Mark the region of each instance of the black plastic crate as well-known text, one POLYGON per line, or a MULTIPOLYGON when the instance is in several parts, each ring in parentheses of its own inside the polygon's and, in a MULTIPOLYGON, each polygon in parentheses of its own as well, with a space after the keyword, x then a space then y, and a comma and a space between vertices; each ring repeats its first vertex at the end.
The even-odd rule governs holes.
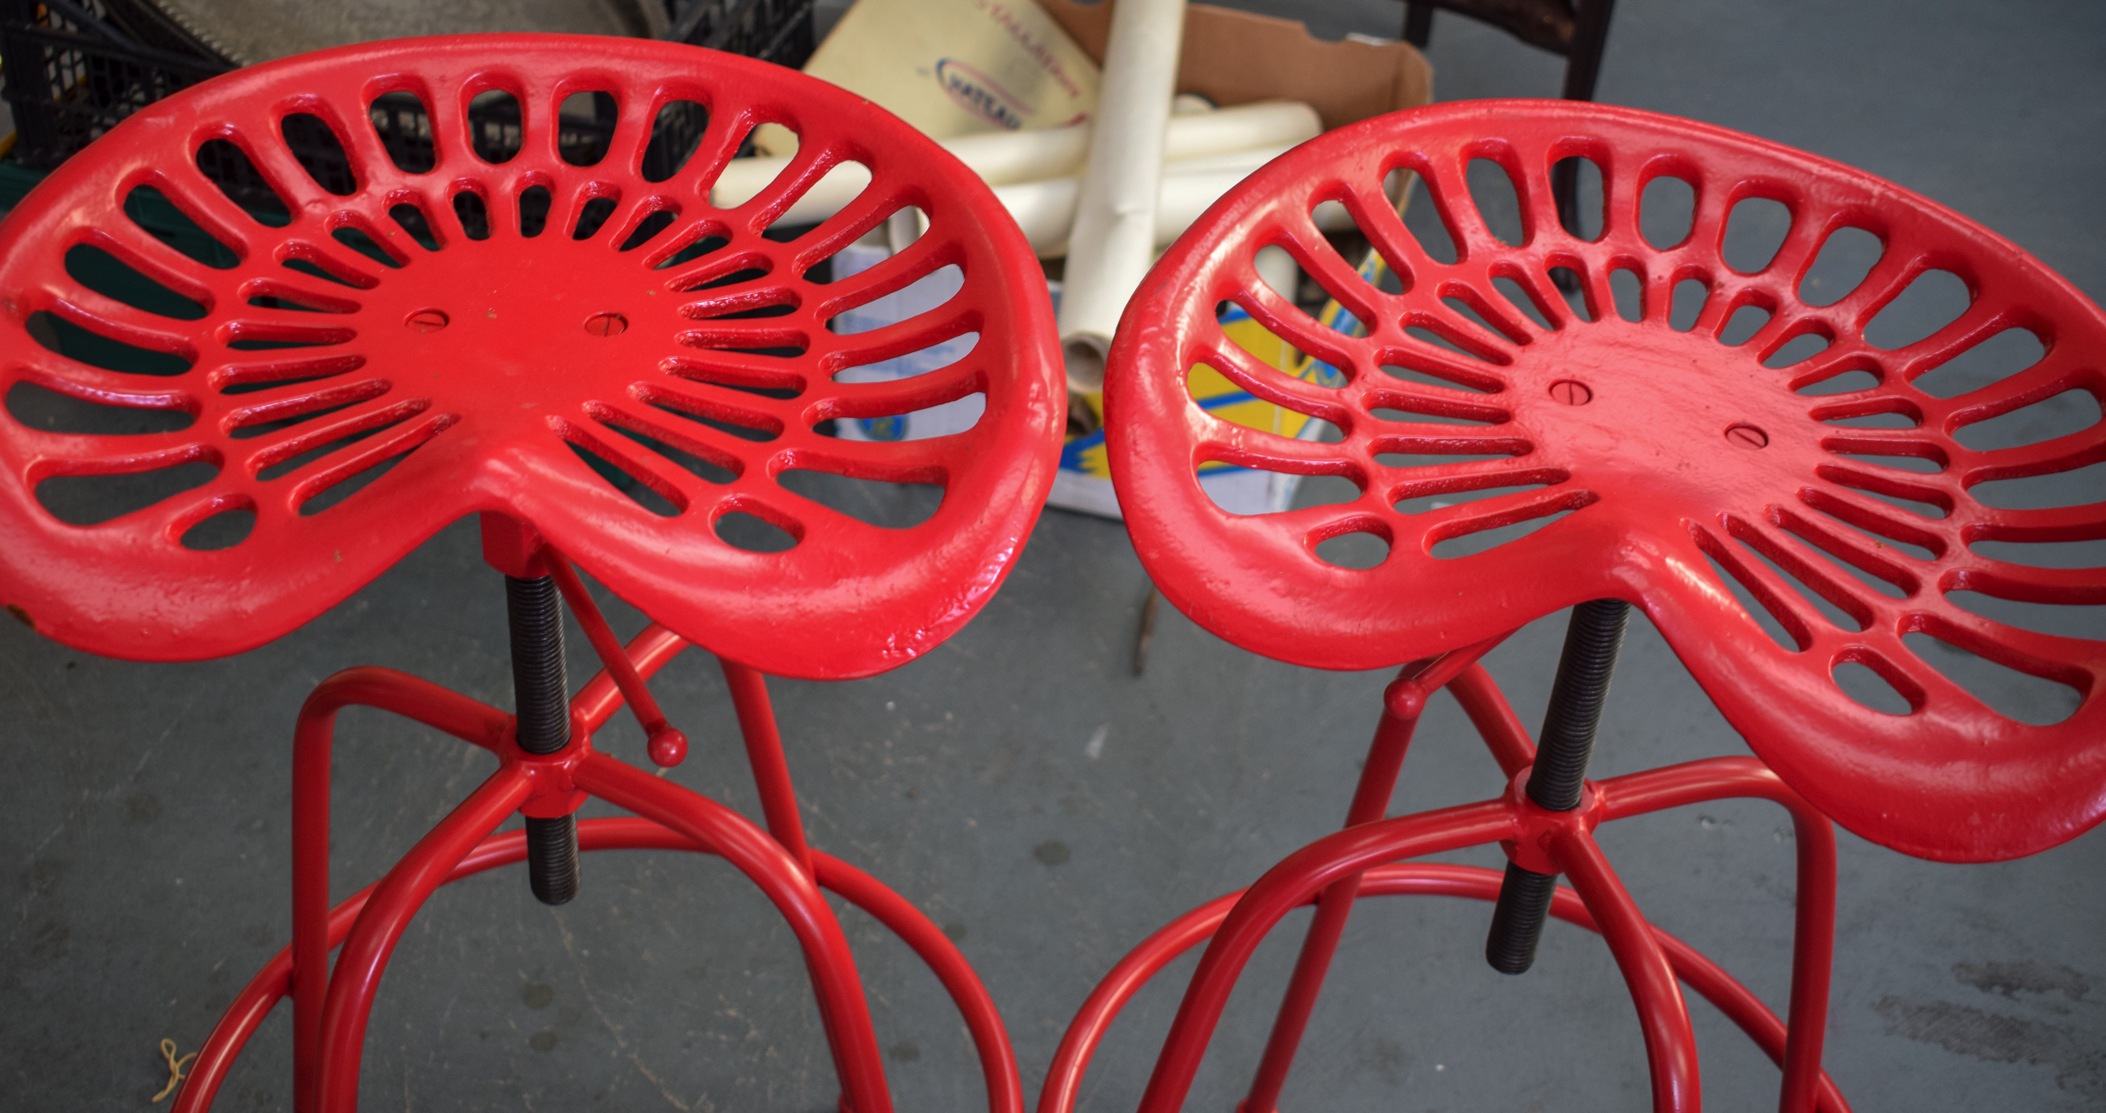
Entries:
MULTIPOLYGON (((24 167, 49 170, 145 104, 234 67, 137 0, 0 0, 0 66, 4 66, 4 91, 14 115, 18 139, 13 156, 24 167)), ((814 49, 813 0, 665 0, 673 32, 667 38, 800 67, 814 49)), ((373 121, 392 152, 412 151, 431 142, 420 114, 376 106, 373 121)), ((612 121, 565 119, 566 137, 574 129, 589 143, 591 131, 612 121)), ((518 120, 476 119, 478 133, 500 134, 518 120)), ((328 151, 302 152, 304 162, 328 158, 328 151)))

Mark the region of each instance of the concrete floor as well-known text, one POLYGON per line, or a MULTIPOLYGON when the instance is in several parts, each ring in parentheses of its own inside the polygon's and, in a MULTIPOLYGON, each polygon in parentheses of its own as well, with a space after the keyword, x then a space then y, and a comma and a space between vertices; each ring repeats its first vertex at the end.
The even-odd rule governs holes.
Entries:
MULTIPOLYGON (((953 642, 891 675, 843 686, 781 683, 775 693, 814 844, 862 865, 928 911, 974 961, 1004 1011, 1033 1094, 1062 1029, 1097 977, 1155 925, 1256 875, 1340 820, 1385 676, 1300 670, 1238 652, 1164 607, 1142 679, 1127 667, 1146 581, 1118 525, 1057 512, 1045 516, 1002 594, 953 642)), ((276 644, 230 660, 147 666, 87 657, 0 623, 0 781, 13 787, 0 817, 0 1107, 28 1110, 141 1109, 166 1080, 158 1040, 194 1050, 238 987, 287 938, 288 741, 294 711, 313 682, 346 664, 391 664, 501 705, 509 699, 500 583, 480 564, 473 530, 453 527, 336 611, 276 644)), ((374 1017, 363 1086, 368 1109, 830 1110, 835 1089, 793 943, 757 894, 720 863, 667 852, 588 858, 583 898, 556 911, 535 905, 516 869, 445 890, 403 940, 374 1017)), ((2086 3, 1860 3, 1628 0, 1619 5, 1600 88, 1602 100, 1688 115, 1785 142, 1885 175, 1980 220, 2106 300, 2106 9, 2086 3)), ((1860 1111, 2106 1109, 2106 836, 2095 833, 2025 861, 1963 868, 1912 860, 1846 836, 1828 1067, 1860 1111)), ((1535 972, 1510 980, 1484 968, 1482 905, 1390 900, 1362 908, 1286 1099, 1290 1110, 1639 1108, 1646 1100, 1638 1032, 1611 962, 1591 935, 1552 929, 1535 972)), ((1792 904, 1789 836, 1776 809, 1736 804, 1660 815, 1604 832, 1604 842, 1647 911, 1782 1007, 1792 904)), ((374 877, 486 772, 486 758, 377 715, 350 713, 340 737, 336 844, 340 892, 374 877)), ((868 919, 848 914, 902 1110, 972 1109, 980 1099, 966 1038, 931 977, 868 919)), ((1597 755, 1599 775, 1744 749, 1646 624, 1635 622, 1597 755)), ((699 657, 670 667, 658 689, 697 746, 672 779, 753 810, 720 678, 699 657)), ((1431 50, 1442 97, 1555 94, 1558 63, 1462 20, 1440 18, 1431 50)), ((1451 702, 1439 701, 1408 764, 1399 810, 1482 798, 1500 783, 1451 702)), ((1229 1110, 1262 1037, 1292 942, 1261 952, 1203 1075, 1193 1109, 1229 1110)), ((1131 1107, 1190 962, 1140 998, 1099 1059, 1083 1108, 1131 1107)), ((1702 1004, 1696 1006, 1709 1109, 1772 1108, 1775 1073, 1702 1004)), ((274 1016, 222 1095, 224 1109, 288 1109, 288 1021, 274 1016)), ((1528 721, 1540 715, 1562 626, 1535 623, 1489 660, 1528 721)), ((1319 33, 1393 32, 1398 6, 1366 0, 1312 12, 1319 33)), ((633 730, 607 745, 640 759, 633 730)))

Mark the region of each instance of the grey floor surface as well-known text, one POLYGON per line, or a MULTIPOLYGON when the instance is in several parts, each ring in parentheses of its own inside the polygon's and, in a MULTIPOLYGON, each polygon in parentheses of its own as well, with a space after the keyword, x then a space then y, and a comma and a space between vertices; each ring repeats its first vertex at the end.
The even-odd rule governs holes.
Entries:
MULTIPOLYGON (((1129 675, 1131 644, 1147 582, 1118 524, 1049 512, 1001 594, 964 633, 920 661, 865 683, 775 687, 813 842, 888 881, 945 927, 992 987, 1034 1094, 1062 1029, 1097 977, 1144 934, 1182 910, 1240 885, 1340 820, 1385 677, 1297 669, 1236 651, 1164 607, 1143 678, 1129 675)), ((311 685, 347 664, 391 664, 501 705, 509 699, 500 586, 467 526, 455 526, 325 618, 263 650, 207 664, 145 665, 91 658, 0 623, 0 1109, 143 1110, 165 1079, 158 1040, 194 1050, 238 987, 286 939, 289 730, 311 685)), ((557 911, 535 905, 516 869, 442 891, 405 938, 382 990, 364 1070, 367 1109, 825 1110, 836 1092, 793 942, 756 893, 720 862, 665 852, 588 858, 583 898, 557 911)), ((1865 168, 1971 215, 2106 300, 2106 9, 2090 3, 1623 2, 1610 38, 1600 97, 1731 126, 1865 168)), ((2096 832, 2022 862, 1962 867, 1911 860, 1846 835, 1828 1067, 1859 1110, 2106 1110, 2106 837, 2096 832)), ((1509 980, 1482 964, 1483 906, 1429 899, 1369 902, 1355 917, 1286 1109, 1636 1109, 1647 1103, 1639 1034, 1613 964, 1593 936, 1554 928, 1534 973, 1509 980)), ((1775 808, 1738 804, 1662 814, 1603 833, 1604 842, 1647 911, 1782 1006, 1792 893, 1789 833, 1775 808)), ((375 714, 347 714, 338 751, 338 889, 373 878, 487 771, 481 754, 375 714)), ((932 978, 870 920, 848 913, 901 1110, 964 1110, 979 1105, 968 1043, 932 978)), ((1745 749, 1643 621, 1635 623, 1598 752, 1599 775, 1745 749)), ((721 680, 700 656, 673 665, 657 688, 697 746, 672 779, 752 810, 721 680)), ((1442 98, 1556 93, 1559 63, 1463 19, 1440 18, 1431 50, 1442 98)), ((1450 701, 1430 713, 1395 805, 1404 810, 1491 796, 1500 780, 1450 701)), ((1247 977, 1190 1108, 1232 1109, 1292 950, 1276 938, 1247 977)), ((1132 1106, 1190 960, 1140 997, 1101 1055, 1082 1108, 1132 1106)), ((1696 1005, 1709 1109, 1772 1109, 1775 1072, 1709 1007, 1696 1005)), ((288 1109, 288 1020, 274 1016, 222 1095, 225 1109, 288 1109)), ((1490 658, 1526 720, 1539 716, 1562 627, 1536 622, 1490 658)), ((1320 34, 1394 32, 1394 3, 1301 5, 1320 34)), ((633 727, 605 744, 640 760, 633 727)))

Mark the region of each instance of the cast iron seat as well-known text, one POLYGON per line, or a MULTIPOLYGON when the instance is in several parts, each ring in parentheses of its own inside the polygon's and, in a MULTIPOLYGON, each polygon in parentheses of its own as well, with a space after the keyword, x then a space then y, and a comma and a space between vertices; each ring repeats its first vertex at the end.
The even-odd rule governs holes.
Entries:
POLYGON ((2082 606, 2106 603, 2106 568, 2071 566, 2106 530, 2097 466, 2106 456, 2106 315, 2025 253, 1955 213, 1859 171, 1722 129, 1635 111, 1557 102, 1491 101, 1399 113, 1321 136, 1260 170, 1210 210, 1160 262, 1124 316, 1106 380, 1110 462, 1132 540, 1162 593, 1202 626, 1244 648, 1306 667, 1365 669, 1402 664, 1345 830, 1289 858, 1249 891, 1183 917, 1128 956, 1077 1019, 1047 1085, 1043 1111, 1069 1109, 1091 1050, 1126 998, 1174 955, 1212 937, 1141 1107, 1177 1109, 1242 961, 1286 910, 1325 894, 1245 1112, 1271 1113, 1355 890, 1500 897, 1488 957, 1500 970, 1525 970, 1558 872, 1573 876, 1555 914, 1604 930, 1640 1006, 1658 1110, 1696 1107, 1696 1059, 1676 975, 1715 1000, 1784 1065, 1787 1108, 1840 1107, 1819 1069, 1833 903, 1833 836, 1822 816, 1907 854, 1960 862, 2020 857, 2074 838, 2106 815, 2106 635, 2082 606), (1646 923, 1591 841, 1594 823, 1724 795, 1763 795, 1792 809, 1799 832, 1800 909, 1789 1029, 1743 988, 1646 923), (1629 605, 1639 606, 1760 760, 1723 757, 1591 783, 1582 774, 1629 605), (1512 780, 1504 799, 1386 820, 1383 815, 1423 700, 1449 684, 1512 780), (1575 613, 1538 753, 1476 659, 1521 625, 1571 606, 1575 613), (1231 516, 1203 494, 1194 472, 1211 463, 1349 480, 1335 500, 1276 514, 1231 516), (1261 399, 1332 424, 1335 442, 1295 439, 1221 420, 1195 405, 1186 380, 1202 364, 1261 399), (1326 329, 1255 276, 1254 252, 1280 246, 1366 329, 1356 336, 1326 329), (1230 303, 1341 374, 1313 382, 1279 372, 1225 339, 1215 320, 1230 303), (1566 159, 1593 160, 1605 186, 1599 231, 1582 237, 1557 218, 1550 182, 1566 159), (1372 286, 1318 234, 1310 210, 1342 203, 1400 282, 1372 286), (1409 231, 1382 190, 1393 171, 1415 174, 1450 243, 1409 231), (1508 845, 1507 875, 1393 861, 1492 840, 1508 845), (1727 231, 1751 201, 1784 214, 1767 256, 1728 252, 1727 231), (1843 282, 1822 258, 1854 228, 1877 257, 1843 282), (1474 200, 1488 169, 1512 184, 1518 228, 1474 200), (1682 221, 1662 220, 1666 178, 1691 196, 1682 221), (1354 534, 1381 559, 1335 558, 1338 540, 1354 534), (1924 309, 1941 284, 1953 302, 1943 314, 1924 309))
POLYGON ((985 187, 930 140, 862 99, 789 70, 677 45, 578 36, 463 36, 345 48, 238 71, 144 109, 42 183, 0 228, 0 536, 0 604, 45 635, 96 653, 169 661, 231 654, 277 638, 343 600, 448 523, 479 513, 489 560, 510 577, 519 719, 399 674, 357 669, 326 682, 303 713, 296 765, 296 946, 233 1009, 178 1104, 202 1109, 248 1030, 295 983, 301 1108, 355 1102, 358 1036, 393 935, 446 875, 522 854, 517 833, 477 846, 511 812, 562 824, 588 793, 651 817, 584 825, 586 846, 668 843, 730 856, 791 917, 810 964, 849 1108, 872 1113, 890 1106, 853 963, 817 885, 845 886, 924 953, 966 1008, 997 1109, 1021 1102, 1000 1021, 956 950, 895 895, 805 846, 760 673, 828 680, 867 676, 911 660, 961 627, 996 590, 1035 520, 1055 467, 1061 413, 1049 307, 1030 250, 985 187), (327 924, 327 753, 335 710, 352 702, 388 706, 498 753, 501 771, 380 884, 327 924), (723 658, 768 813, 769 830, 592 750, 589 733, 629 701, 667 765, 685 750, 641 682, 689 641, 723 658), (847 419, 889 417, 977 396, 984 409, 967 433, 885 444, 831 435, 847 419), (716 175, 763 124, 795 137, 790 167, 749 201, 712 205, 716 175), (940 488, 940 504, 914 524, 863 521, 825 502, 826 485, 856 480, 940 488), (840 314, 944 270, 963 286, 938 308, 868 332, 841 328, 840 314), (871 181, 848 207, 807 231, 776 220, 820 177, 859 162, 871 181), (850 276, 825 266, 848 243, 913 209, 927 230, 897 256, 850 276), (561 671, 559 588, 609 670, 571 702, 561 671), (592 606, 570 561, 659 623, 624 650, 592 606), (894 381, 868 367, 970 333, 978 342, 952 365, 894 381), (326 988, 328 944, 351 936, 326 988), (380 133, 369 115, 425 121, 380 133))

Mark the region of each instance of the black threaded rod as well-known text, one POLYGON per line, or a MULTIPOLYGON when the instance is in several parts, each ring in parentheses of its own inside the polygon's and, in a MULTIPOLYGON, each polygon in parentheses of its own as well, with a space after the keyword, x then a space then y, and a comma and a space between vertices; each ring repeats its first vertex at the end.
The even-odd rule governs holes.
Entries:
MULTIPOLYGON (((1627 622, 1629 605, 1619 600, 1595 600, 1574 607, 1536 754, 1525 789, 1531 801, 1547 811, 1571 811, 1581 802, 1586 768, 1627 622)), ((1495 908, 1486 946, 1486 959, 1496 971, 1520 975, 1531 967, 1555 890, 1556 875, 1538 873, 1509 861, 1495 908)))
MULTIPOLYGON (((563 650, 562 618, 559 592, 552 577, 525 579, 506 576, 507 608, 515 692, 516 736, 521 747, 531 753, 550 754, 561 750, 570 743, 569 697, 563 650)), ((574 816, 543 819, 526 818, 530 883, 535 896, 544 903, 557 906, 575 898, 579 889, 579 864, 574 816)))

